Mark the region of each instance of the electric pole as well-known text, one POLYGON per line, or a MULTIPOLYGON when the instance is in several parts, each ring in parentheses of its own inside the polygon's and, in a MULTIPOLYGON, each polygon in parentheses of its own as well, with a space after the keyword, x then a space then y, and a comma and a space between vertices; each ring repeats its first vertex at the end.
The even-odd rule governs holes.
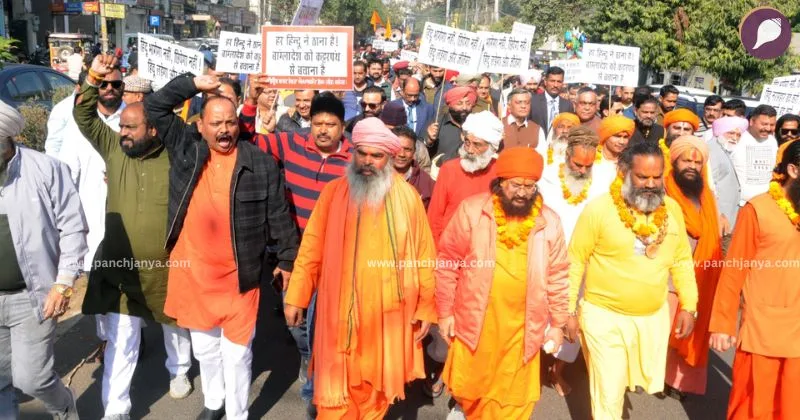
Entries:
POLYGON ((101 38, 102 52, 107 52, 108 48, 108 43, 107 24, 105 14, 105 3, 99 3, 100 13, 101 38))

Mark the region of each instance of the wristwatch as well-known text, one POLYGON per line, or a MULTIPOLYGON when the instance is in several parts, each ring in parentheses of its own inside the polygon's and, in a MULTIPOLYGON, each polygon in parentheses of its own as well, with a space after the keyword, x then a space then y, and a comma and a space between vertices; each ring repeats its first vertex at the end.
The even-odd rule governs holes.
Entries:
POLYGON ((74 291, 73 288, 68 286, 57 284, 56 286, 55 284, 55 289, 59 294, 68 299, 72 296, 74 291))

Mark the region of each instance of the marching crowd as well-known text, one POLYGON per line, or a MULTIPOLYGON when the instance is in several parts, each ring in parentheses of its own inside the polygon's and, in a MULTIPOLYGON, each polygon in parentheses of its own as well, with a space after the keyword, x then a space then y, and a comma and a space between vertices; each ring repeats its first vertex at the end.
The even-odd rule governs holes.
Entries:
POLYGON ((310 419, 380 419, 416 379, 433 399, 448 391, 456 403, 448 419, 529 419, 545 382, 564 397, 572 391, 562 372, 582 354, 588 371, 593 419, 621 419, 626 389, 680 400, 705 394, 710 350, 735 350, 728 419, 800 419, 800 232, 800 116, 781 116, 764 104, 748 111, 742 101, 709 96, 700 112, 675 106, 680 92, 668 84, 655 95, 649 87, 598 87, 564 84, 564 71, 556 66, 511 77, 488 74, 460 74, 451 70, 378 56, 367 46, 354 62, 352 91, 273 90, 264 75, 241 76, 215 72, 213 55, 207 53, 205 75, 182 74, 158 89, 137 75, 135 56, 124 79, 113 55, 98 55, 80 78, 73 95, 53 107, 44 155, 14 142, 25 122, 17 110, 0 102, 0 350, 0 419, 19 417, 15 387, 41 400, 56 419, 78 419, 74 395, 54 372, 53 329, 70 304, 76 278, 89 275, 81 312, 96 317, 97 335, 104 343, 101 394, 105 420, 128 420, 131 408, 130 387, 146 322, 162 325, 171 398, 181 399, 193 392, 187 373, 194 357, 199 364, 204 406, 197 419, 247 419, 256 320, 262 284, 269 282, 282 297, 285 319, 301 357, 300 380, 310 419))

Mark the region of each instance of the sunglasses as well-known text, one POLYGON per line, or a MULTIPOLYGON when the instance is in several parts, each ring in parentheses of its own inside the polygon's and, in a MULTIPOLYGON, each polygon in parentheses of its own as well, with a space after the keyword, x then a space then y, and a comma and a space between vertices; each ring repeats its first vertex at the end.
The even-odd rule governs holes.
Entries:
POLYGON ((799 133, 800 135, 800 129, 781 129, 781 134, 784 135, 788 135, 797 136, 799 133))
POLYGON ((366 108, 374 108, 376 109, 382 104, 378 103, 369 103, 361 102, 361 105, 366 108))
POLYGON ((99 84, 101 89, 106 89, 109 85, 114 89, 119 89, 123 86, 123 81, 119 80, 114 80, 116 81, 103 81, 99 84))

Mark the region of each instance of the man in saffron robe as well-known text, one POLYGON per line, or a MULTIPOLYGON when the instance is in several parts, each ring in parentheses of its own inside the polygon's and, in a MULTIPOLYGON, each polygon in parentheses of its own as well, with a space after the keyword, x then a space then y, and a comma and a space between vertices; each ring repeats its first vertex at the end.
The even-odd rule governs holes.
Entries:
POLYGON ((445 382, 468 419, 529 419, 540 394, 540 347, 552 353, 560 346, 567 317, 568 289, 567 275, 569 266, 564 235, 558 215, 543 203, 536 184, 543 171, 543 159, 533 148, 513 147, 501 152, 497 161, 497 177, 492 183, 489 191, 468 198, 462 202, 440 239, 436 279, 436 295, 440 335, 451 344, 443 376, 445 382))
MULTIPOLYGON (((670 148, 671 171, 666 174, 665 185, 667 195, 680 205, 693 255, 695 276, 698 290, 697 319, 693 333, 683 340, 671 339, 667 357, 666 385, 664 394, 680 400, 688 393, 703 395, 706 389, 708 352, 708 326, 714 295, 719 277, 722 256, 720 223, 715 197, 708 184, 708 148, 705 141, 692 135, 678 137, 672 142, 670 148)), ((673 317, 679 306, 677 294, 672 290, 668 295, 671 313, 673 317)))
POLYGON ((315 332, 311 366, 314 384, 314 403, 317 407, 319 419, 382 419, 393 401, 405 398, 404 384, 425 376, 423 358, 422 341, 436 317, 434 299, 433 261, 435 248, 419 193, 393 169, 392 157, 400 150, 400 140, 377 118, 365 118, 354 127, 352 140, 356 150, 346 176, 332 181, 324 187, 308 222, 285 298, 285 316, 290 327, 302 321, 302 310, 308 306, 313 293, 317 291, 315 332))
POLYGON ((797 213, 800 208, 800 141, 782 144, 769 192, 752 197, 739 211, 731 243, 716 291, 709 328, 711 347, 718 351, 726 351, 732 346, 736 348, 733 370, 733 383, 729 400, 727 418, 731 420, 758 419, 800 419, 800 349, 800 304, 800 267, 795 263, 800 257, 800 217, 797 213), (744 299, 741 325, 737 333, 738 314, 742 295, 744 299), (759 262, 759 266, 734 264, 738 261, 759 262))

